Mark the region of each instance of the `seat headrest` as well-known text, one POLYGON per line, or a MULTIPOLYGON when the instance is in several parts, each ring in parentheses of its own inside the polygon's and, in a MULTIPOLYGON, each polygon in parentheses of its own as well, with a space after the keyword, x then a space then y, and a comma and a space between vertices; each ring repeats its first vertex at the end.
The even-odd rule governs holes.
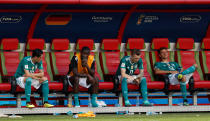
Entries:
POLYGON ((70 48, 70 46, 69 39, 63 38, 65 39, 53 39, 52 42, 51 46, 51 50, 69 50, 70 48))
POLYGON ((143 38, 128 38, 128 40, 126 44, 126 49, 129 49, 127 50, 132 49, 145 49, 145 45, 144 40, 143 38))
POLYGON ((204 38, 201 44, 201 48, 204 49, 210 49, 210 38, 204 38))
POLYGON ((45 48, 45 43, 44 39, 38 38, 30 38, 32 39, 28 39, 26 46, 26 50, 30 50, 39 49, 44 50, 45 48))
POLYGON ((151 45, 151 49, 160 49, 162 47, 168 48, 169 49, 170 48, 169 39, 167 38, 153 38, 152 41, 151 45))
POLYGON ((94 46, 94 40, 92 39, 78 39, 76 45, 76 50, 81 50, 82 48, 86 46, 89 47, 90 50, 94 50, 95 49, 94 46))
POLYGON ((104 50, 115 50, 119 51, 120 49, 121 44, 118 39, 103 39, 101 45, 101 49, 104 50))
POLYGON ((15 50, 19 49, 19 42, 18 38, 3 38, 1 41, 1 49, 4 50, 15 50))
POLYGON ((194 49, 194 39, 192 38, 179 38, 177 39, 176 48, 179 49, 194 49))

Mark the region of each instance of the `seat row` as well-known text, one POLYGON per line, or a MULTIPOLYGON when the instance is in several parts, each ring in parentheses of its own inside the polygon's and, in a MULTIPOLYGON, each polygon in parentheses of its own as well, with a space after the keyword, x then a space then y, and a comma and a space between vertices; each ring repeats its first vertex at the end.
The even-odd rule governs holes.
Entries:
MULTIPOLYGON (((44 50, 43 59, 43 65, 45 74, 49 80, 49 88, 51 92, 57 92, 68 93, 72 91, 72 89, 67 83, 65 78, 64 78, 68 71, 69 67, 70 61, 74 54, 79 51, 82 47, 87 46, 92 50, 95 50, 94 40, 90 39, 79 39, 76 43, 75 52, 69 52, 70 44, 68 39, 53 39, 50 48, 50 52, 46 52, 46 48, 44 39, 30 39, 25 43, 25 52, 16 52, 19 48, 19 42, 17 38, 5 38, 1 40, 1 48, 0 56, 1 62, 0 66, 1 70, 1 75, 0 92, 2 93, 6 92, 17 93, 22 93, 25 91, 18 86, 16 86, 13 76, 21 59, 25 56, 31 55, 32 51, 37 48, 44 50)), ((130 49, 137 49, 141 50, 145 49, 145 44, 143 38, 129 38, 126 43, 125 52, 120 52, 121 42, 117 39, 103 39, 100 45, 100 52, 91 52, 95 57, 95 74, 100 81, 99 86, 99 91, 109 91, 120 92, 121 88, 120 84, 115 81, 114 76, 121 59, 124 55, 130 55, 130 49)), ((194 74, 192 79, 186 87, 191 91, 207 89, 210 89, 209 73, 210 67, 210 38, 204 38, 201 44, 201 51, 191 51, 194 47, 194 42, 193 38, 178 38, 176 45, 176 51, 169 51, 169 60, 178 62, 181 66, 185 69, 196 63, 198 64, 198 68, 194 74)), ((144 75, 146 78, 149 91, 162 91, 166 92, 180 89, 179 85, 170 85, 168 82, 154 74, 153 67, 155 62, 159 61, 159 58, 157 50, 161 47, 165 47, 170 48, 170 44, 168 38, 154 38, 151 43, 151 51, 141 51, 141 57, 143 61, 144 71, 144 75)), ((130 90, 138 90, 138 86, 129 83, 128 88, 130 90)), ((86 88, 80 87, 80 91, 88 91, 86 88)), ((31 91, 36 91, 33 87, 31 91)))

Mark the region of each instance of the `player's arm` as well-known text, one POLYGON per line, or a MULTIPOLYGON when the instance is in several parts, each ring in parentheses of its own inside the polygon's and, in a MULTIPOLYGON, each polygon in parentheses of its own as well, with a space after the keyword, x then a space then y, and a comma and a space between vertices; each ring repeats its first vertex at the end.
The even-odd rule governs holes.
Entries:
POLYGON ((24 77, 31 77, 33 79, 38 79, 36 80, 41 79, 39 78, 32 73, 29 72, 29 70, 24 69, 25 75, 24 73, 24 77))
POLYGON ((77 63, 78 60, 76 56, 74 56, 71 61, 72 66, 71 64, 72 71, 75 76, 82 77, 87 77, 87 74, 82 74, 78 73, 78 68, 77 70, 78 62, 77 63))
POLYGON ((73 69, 73 73, 75 76, 82 77, 87 77, 87 74, 82 74, 78 73, 78 71, 76 67, 74 68, 73 69))
POLYGON ((86 67, 88 71, 89 75, 94 76, 95 74, 95 62, 94 60, 91 66, 91 69, 87 64, 86 67))
POLYGON ((33 73, 36 77, 40 78, 44 77, 44 74, 42 61, 40 61, 38 65, 39 72, 37 73, 33 73))
POLYGON ((131 76, 127 74, 126 73, 126 69, 125 68, 121 68, 121 74, 122 78, 130 78, 131 76))
POLYGON ((169 71, 161 70, 158 68, 154 68, 155 74, 175 74, 179 72, 176 71, 169 71))
POLYGON ((43 69, 39 69, 39 73, 33 73, 37 75, 36 76, 40 78, 44 77, 44 73, 43 69))

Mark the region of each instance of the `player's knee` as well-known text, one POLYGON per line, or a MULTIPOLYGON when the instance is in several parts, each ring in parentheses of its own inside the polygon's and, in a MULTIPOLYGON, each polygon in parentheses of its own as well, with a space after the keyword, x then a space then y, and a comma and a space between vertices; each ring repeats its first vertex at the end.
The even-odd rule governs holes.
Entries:
POLYGON ((144 77, 142 77, 141 82, 147 83, 146 82, 146 78, 144 77))
POLYGON ((186 76, 182 76, 184 77, 182 78, 181 82, 186 82, 186 76))
POLYGON ((127 80, 127 78, 123 78, 122 81, 122 82, 126 82, 127 80))
POLYGON ((98 83, 97 79, 93 78, 93 80, 91 81, 93 84, 94 85, 98 85, 98 83))
POLYGON ((32 80, 32 78, 30 77, 26 77, 26 84, 31 84, 32 80))
POLYGON ((47 77, 43 77, 43 80, 46 81, 48 80, 47 77))
POLYGON ((77 83, 75 84, 79 83, 79 77, 74 77, 74 83, 77 83))

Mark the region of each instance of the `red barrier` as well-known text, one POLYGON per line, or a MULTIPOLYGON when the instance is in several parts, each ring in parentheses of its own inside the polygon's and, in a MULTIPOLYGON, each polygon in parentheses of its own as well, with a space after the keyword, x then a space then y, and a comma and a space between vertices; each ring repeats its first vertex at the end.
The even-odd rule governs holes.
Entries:
POLYGON ((79 0, 0 0, 0 4, 79 4, 79 0))
POLYGON ((81 4, 94 5, 92 4, 99 5, 120 5, 139 4, 210 4, 210 0, 0 0, 0 4, 81 4))

